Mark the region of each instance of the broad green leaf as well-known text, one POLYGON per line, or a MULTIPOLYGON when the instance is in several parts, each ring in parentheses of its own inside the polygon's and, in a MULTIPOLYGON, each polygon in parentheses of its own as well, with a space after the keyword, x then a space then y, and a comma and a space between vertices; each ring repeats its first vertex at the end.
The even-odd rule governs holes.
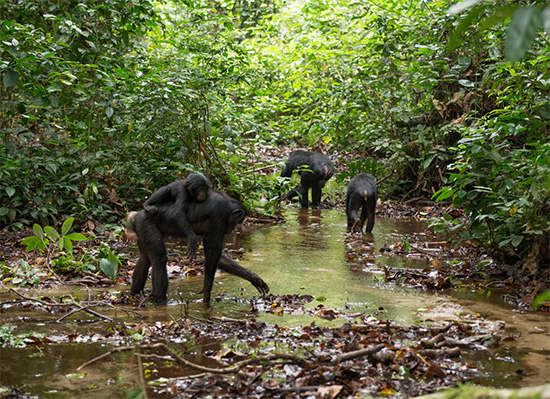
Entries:
POLYGON ((64 236, 68 233, 72 226, 74 219, 75 218, 71 217, 67 219, 66 219, 63 224, 61 230, 61 235, 64 236))
POLYGON ((468 88, 474 88, 475 86, 474 82, 471 81, 466 79, 461 79, 457 82, 461 85, 468 88))
POLYGON ((448 46, 450 50, 454 50, 461 45, 460 36, 469 29, 473 22, 485 9, 485 4, 478 4, 470 10, 469 14, 461 20, 451 35, 448 42, 448 46))
POLYGON ((513 235, 511 240, 511 244, 515 247, 518 247, 521 243, 522 242, 524 237, 521 235, 513 235))
POLYGON ((444 200, 454 195, 458 189, 454 188, 445 187, 440 190, 434 194, 434 196, 439 195, 436 197, 436 201, 439 202, 444 200))
POLYGON ((100 261, 100 268, 107 277, 112 280, 115 281, 117 271, 114 264, 107 259, 103 257, 100 261))
POLYGON ((80 233, 71 233, 65 236, 67 238, 73 241, 86 241, 88 238, 84 235, 80 233))
POLYGON ((59 240, 60 236, 59 234, 53 227, 49 226, 45 226, 44 228, 44 232, 46 236, 52 240, 59 240))
POLYGON ((63 247, 62 249, 63 245, 68 253, 72 253, 73 249, 73 245, 71 240, 70 239, 66 237, 62 237, 61 241, 60 239, 60 248, 62 251, 63 247), (61 245, 61 242, 62 243, 64 244, 61 245))
POLYGON ((33 227, 33 231, 36 237, 37 237, 42 240, 44 239, 44 231, 40 225, 36 224, 34 224, 33 227))
POLYGON ((34 249, 38 249, 41 251, 45 250, 45 246, 44 241, 35 236, 31 236, 24 238, 21 242, 22 244, 27 246, 26 251, 29 252, 33 251, 34 249))
POLYGON ((108 118, 112 117, 112 116, 114 113, 114 111, 112 107, 111 106, 107 106, 106 109, 106 114, 108 118))
POLYGON ((11 70, 9 70, 4 73, 2 81, 3 81, 3 85, 7 88, 17 85, 19 78, 19 73, 16 73, 18 72, 11 70))
POLYGON ((512 16, 512 19, 508 28, 505 46, 505 53, 509 61, 514 62, 519 61, 525 54, 533 42, 538 30, 541 25, 541 9, 537 6, 531 6, 517 9, 512 16))
POLYGON ((5 190, 7 195, 10 197, 12 197, 15 193, 16 192, 15 188, 11 187, 7 187, 5 190))

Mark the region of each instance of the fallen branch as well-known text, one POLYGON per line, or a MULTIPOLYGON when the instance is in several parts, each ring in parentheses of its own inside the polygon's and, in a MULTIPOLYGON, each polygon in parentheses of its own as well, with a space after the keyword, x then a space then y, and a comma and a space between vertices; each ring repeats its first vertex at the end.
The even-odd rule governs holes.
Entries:
POLYGON ((384 348, 386 344, 379 344, 373 345, 359 350, 343 353, 339 355, 334 357, 331 361, 332 364, 337 364, 344 361, 354 359, 360 357, 366 356, 370 356, 378 352, 384 348))
POLYGON ((67 317, 79 311, 84 311, 102 319, 113 322, 113 319, 107 316, 105 316, 87 307, 81 305, 76 302, 72 296, 67 296, 71 299, 71 303, 60 303, 46 302, 41 300, 26 296, 11 288, 8 292, 12 292, 24 299, 30 301, 34 302, 44 307, 75 307, 77 308, 65 315, 56 321, 60 322, 67 317))
POLYGON ((183 365, 203 372, 215 374, 234 374, 239 373, 240 368, 253 364, 272 361, 281 359, 290 361, 298 364, 303 367, 311 366, 311 362, 296 355, 284 353, 276 353, 260 356, 235 363, 227 367, 219 368, 211 368, 194 363, 183 358, 177 354, 164 343, 155 343, 157 344, 119 347, 114 348, 103 354, 84 363, 75 370, 80 371, 84 368, 113 354, 125 351, 140 349, 162 349, 167 352, 169 356, 162 356, 155 354, 136 354, 137 356, 154 358, 162 360, 173 360, 183 365))
POLYGON ((84 368, 113 354, 126 351, 133 350, 137 348, 142 348, 153 349, 158 348, 164 346, 164 344, 159 343, 157 344, 147 345, 118 347, 114 348, 107 352, 88 361, 84 363, 75 370, 78 372, 84 368))

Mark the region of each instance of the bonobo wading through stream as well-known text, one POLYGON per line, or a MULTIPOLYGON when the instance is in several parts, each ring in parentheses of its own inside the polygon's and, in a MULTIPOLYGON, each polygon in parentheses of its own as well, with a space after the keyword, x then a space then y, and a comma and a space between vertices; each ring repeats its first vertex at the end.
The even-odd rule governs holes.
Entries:
POLYGON ((361 232, 367 219, 366 233, 371 233, 375 223, 375 211, 377 199, 377 188, 375 180, 373 176, 366 173, 360 173, 351 179, 347 187, 346 204, 347 224, 351 232, 361 232), (361 214, 359 218, 359 210, 361 210, 361 214))
MULTIPOLYGON (((244 208, 241 204, 224 193, 209 188, 204 202, 191 202, 188 206, 186 217, 196 235, 203 238, 205 257, 203 294, 205 302, 210 302, 214 276, 217 268, 247 280, 262 294, 266 294, 270 291, 268 285, 256 274, 238 264, 222 254, 225 234, 233 230, 235 226, 243 221, 245 214, 244 208)), ((166 249, 163 236, 168 235, 179 237, 187 236, 179 226, 176 219, 182 215, 174 215, 170 208, 174 204, 159 204, 156 213, 152 214, 145 210, 130 213, 127 218, 126 233, 130 239, 138 239, 139 257, 133 274, 131 290, 132 294, 138 294, 143 290, 149 269, 152 265, 152 282, 153 300, 157 303, 165 303, 167 299, 168 279, 166 266, 167 260, 166 249)))
POLYGON ((186 254, 189 261, 194 259, 198 245, 196 235, 189 222, 186 215, 191 203, 196 202, 203 202, 207 197, 209 191, 212 187, 211 183, 204 175, 196 173, 191 173, 184 179, 173 182, 157 190, 148 198, 144 204, 145 210, 152 214, 156 214, 160 206, 169 204, 173 205, 165 209, 166 214, 165 217, 174 221, 187 239, 188 241, 188 249, 186 254))
POLYGON ((315 206, 320 204, 321 200, 322 189, 334 173, 334 165, 327 155, 319 153, 300 150, 296 150, 291 153, 280 176, 291 178, 292 173, 296 171, 300 176, 300 184, 284 196, 283 199, 290 199, 296 196, 299 196, 302 208, 308 208, 308 203, 309 190, 311 187, 312 197, 311 205, 315 206))

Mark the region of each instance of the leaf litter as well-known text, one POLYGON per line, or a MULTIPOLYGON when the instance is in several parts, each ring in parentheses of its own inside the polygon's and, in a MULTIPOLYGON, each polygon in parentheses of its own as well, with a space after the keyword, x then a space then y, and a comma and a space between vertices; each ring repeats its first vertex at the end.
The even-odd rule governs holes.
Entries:
MULTIPOLYGON (((89 359, 74 371, 84 371, 98 362, 117 360, 117 353, 132 351, 137 359, 148 362, 143 371, 150 397, 293 398, 337 398, 360 396, 386 396, 409 397, 432 392, 484 375, 488 371, 479 369, 467 361, 469 353, 492 353, 502 340, 498 327, 477 316, 465 315, 457 317, 454 310, 450 321, 429 323, 429 313, 424 314, 428 321, 422 325, 401 325, 391 322, 377 320, 376 315, 349 313, 347 309, 332 309, 320 304, 314 307, 305 306, 315 298, 308 295, 271 295, 250 299, 250 310, 244 319, 216 318, 201 319, 185 313, 179 320, 151 322, 139 315, 143 302, 138 299, 107 293, 99 295, 89 293, 87 301, 70 297, 32 297, 16 294, 14 298, 0 303, 0 314, 19 306, 30 312, 55 314, 61 324, 67 317, 78 317, 96 325, 92 331, 80 330, 71 333, 31 334, 25 336, 26 344, 37 347, 54 344, 106 342, 105 353, 97 358, 89 359), (289 327, 255 320, 262 313, 281 315, 308 315, 324 320, 342 320, 339 326, 308 325, 289 327), (119 321, 122 313, 131 321, 119 321), (196 349, 199 345, 206 349, 200 354, 196 349), (113 311, 120 317, 113 319, 109 316, 113 311)), ((397 241, 380 250, 389 256, 428 259, 432 266, 424 269, 397 269, 379 265, 387 282, 437 290, 451 287, 472 277, 472 265, 485 255, 472 244, 451 249, 436 245, 438 251, 413 241, 397 241)), ((386 203, 380 210, 383 214, 416 217, 438 211, 433 209, 417 210, 402 204, 386 203)), ((202 274, 200 261, 186 266, 176 258, 171 258, 168 269, 171 278, 202 274)), ((83 276, 78 280, 71 280, 75 284, 100 287, 114 284, 97 276, 83 276)), ((127 284, 132 276, 125 261, 116 283, 127 284)), ((13 258, 17 257, 17 248, 10 247, 13 258)), ((0 345, 8 345, 5 338, 0 337, 0 345)), ((480 282, 470 282, 472 287, 481 286, 480 282)), ((460 217, 459 211, 446 209, 460 217)), ((512 283, 503 279, 502 286, 512 283)))
MULTIPOLYGON (((400 325, 392 322, 376 320, 372 315, 349 314, 345 310, 305 306, 314 299, 307 295, 268 295, 252 299, 248 315, 241 320, 222 317, 199 318, 184 312, 178 320, 152 322, 142 319, 137 322, 128 321, 105 323, 103 328, 69 334, 36 335, 29 338, 28 344, 38 347, 49 344, 104 342, 108 344, 102 356, 88 360, 76 369, 76 373, 84 372, 98 362, 113 361, 118 353, 129 351, 147 364, 145 372, 150 397, 289 398, 339 398, 363 395, 411 397, 451 386, 483 373, 462 360, 462 353, 490 351, 501 342, 498 334, 475 318, 464 317, 450 322, 421 325, 400 325), (322 326, 315 323, 291 327, 257 321, 256 317, 263 312, 279 314, 309 314, 324 319, 341 319, 343 324, 336 326, 322 326), (196 346, 212 347, 200 353, 196 353, 196 346)), ((36 299, 17 293, 18 301, 2 302, 0 310, 20 305, 37 312, 68 313, 77 308, 92 319, 101 320, 106 305, 105 298, 90 296, 88 313, 66 298, 46 298, 36 299)), ((120 314, 139 315, 140 309, 132 306, 131 297, 111 299, 109 306, 120 314)))

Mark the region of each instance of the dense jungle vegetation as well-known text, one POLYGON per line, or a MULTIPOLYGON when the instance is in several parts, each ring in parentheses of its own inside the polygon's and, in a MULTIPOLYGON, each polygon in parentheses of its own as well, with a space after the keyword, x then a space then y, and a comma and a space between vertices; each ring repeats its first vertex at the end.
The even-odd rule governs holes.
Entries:
POLYGON ((383 199, 431 198, 450 201, 466 210, 469 221, 447 218, 434 222, 434 228, 448 228, 486 248, 496 260, 510 264, 521 262, 527 276, 548 265, 550 168, 550 7, 546 1, 469 1, 457 4, 451 1, 257 0, 174 0, 166 3, 143 0, 4 0, 0 5, 0 228, 19 231, 36 223, 58 225, 71 216, 78 224, 105 228, 121 222, 128 210, 137 209, 151 191, 191 171, 202 171, 219 187, 236 194, 251 209, 269 213, 279 194, 275 190, 276 177, 257 172, 268 162, 260 154, 265 146, 301 147, 348 155, 348 168, 337 176, 341 184, 351 175, 366 170, 379 178, 390 175, 380 187, 383 199))

